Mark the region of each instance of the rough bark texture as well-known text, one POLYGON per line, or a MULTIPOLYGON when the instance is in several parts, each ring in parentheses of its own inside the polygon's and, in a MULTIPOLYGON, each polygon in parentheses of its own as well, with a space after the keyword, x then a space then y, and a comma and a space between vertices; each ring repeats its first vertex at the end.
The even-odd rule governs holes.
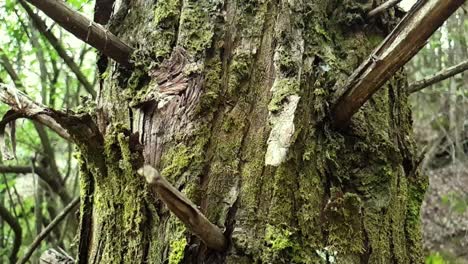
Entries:
POLYGON ((407 78, 401 72, 367 102, 345 130, 335 131, 327 120, 335 91, 388 32, 395 19, 392 10, 377 20, 364 21, 365 14, 383 1, 319 0, 314 1, 250 0, 224 1, 202 0, 123 1, 117 6, 109 24, 110 30, 136 49, 133 59, 137 69, 130 71, 110 63, 101 74, 102 80, 95 114, 100 136, 90 139, 91 144, 81 144, 82 170, 81 180, 82 192, 79 263, 243 263, 422 263, 419 212, 427 181, 418 172, 411 129, 411 115, 404 86, 407 78), (229 250, 220 253, 209 250, 172 215, 162 202, 150 196, 143 178, 135 173, 145 163, 159 169, 161 174, 195 203, 211 222, 219 226, 229 240, 229 250))

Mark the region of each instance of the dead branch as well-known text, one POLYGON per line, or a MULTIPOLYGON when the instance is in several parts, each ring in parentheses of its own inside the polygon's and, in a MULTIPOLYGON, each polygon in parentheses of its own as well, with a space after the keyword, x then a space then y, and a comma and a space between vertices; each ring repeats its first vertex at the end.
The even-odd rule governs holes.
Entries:
POLYGON ((85 90, 94 98, 96 97, 96 93, 92 86, 82 72, 79 67, 69 55, 60 43, 60 42, 47 27, 44 21, 36 14, 33 11, 27 3, 23 0, 19 0, 19 2, 23 7, 31 19, 33 23, 37 29, 48 41, 56 51, 58 55, 62 58, 65 63, 75 75, 80 83, 84 86, 85 90))
POLYGON ((44 106, 31 100, 27 95, 13 87, 0 83, 0 101, 1 101, 9 105, 15 111, 22 114, 27 117, 33 119, 55 131, 59 135, 65 139, 69 140, 71 139, 69 133, 50 115, 53 113, 51 110, 44 106))
POLYGON ((64 1, 58 0, 26 0, 35 6, 56 22, 62 27, 83 41, 94 47, 105 55, 113 59, 124 66, 130 66, 130 55, 133 50, 126 44, 113 34, 100 25, 88 19, 84 16, 67 6, 64 1))
POLYGON ((461 63, 451 67, 444 69, 433 75, 418 81, 416 81, 410 84, 407 89, 409 93, 412 93, 417 92, 425 88, 442 81, 447 79, 453 76, 468 70, 468 60, 465 61, 461 63))
POLYGON ((427 40, 444 22, 451 15, 466 1, 464 0, 427 0, 425 1, 418 1, 415 5, 390 34, 354 72, 348 79, 346 83, 338 92, 338 98, 332 109, 332 122, 335 127, 342 128, 348 124, 351 118, 368 99, 407 62, 423 47, 427 40))
POLYGON ((32 243, 28 248, 22 259, 17 262, 17 264, 25 264, 34 252, 36 248, 40 245, 41 241, 46 238, 49 233, 72 211, 72 209, 78 205, 80 200, 78 196, 64 208, 61 213, 56 216, 44 230, 42 230, 40 234, 36 237, 32 243))
POLYGON ((170 211, 174 213, 185 225, 205 243, 207 247, 220 251, 223 251, 226 247, 227 243, 222 231, 217 226, 213 224, 198 210, 196 206, 179 191, 170 184, 165 178, 160 175, 158 171, 149 165, 146 165, 137 171, 139 174, 145 177, 153 193, 159 195, 162 201, 166 204, 170 211))
POLYGON ((0 218, 6 222, 10 227, 14 233, 16 235, 15 236, 12 249, 9 256, 10 263, 15 263, 16 259, 17 259, 17 255, 22 242, 22 229, 19 223, 1 203, 0 205, 0 218))
POLYGON ((368 17, 373 17, 396 5, 402 1, 403 0, 389 0, 372 10, 368 13, 368 17))

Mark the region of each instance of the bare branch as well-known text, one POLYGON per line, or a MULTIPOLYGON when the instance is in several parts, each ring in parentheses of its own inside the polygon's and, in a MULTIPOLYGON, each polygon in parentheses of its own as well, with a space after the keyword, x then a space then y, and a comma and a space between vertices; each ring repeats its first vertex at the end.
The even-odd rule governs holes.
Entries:
POLYGON ((72 209, 78 205, 80 200, 79 197, 77 197, 65 207, 61 213, 57 215, 55 219, 44 229, 41 232, 34 240, 27 250, 22 259, 17 262, 17 264, 25 264, 34 252, 36 248, 40 245, 41 241, 46 238, 49 233, 72 211, 72 209))
POLYGON ((9 257, 10 263, 15 263, 19 249, 21 245, 22 237, 22 229, 19 223, 1 203, 0 206, 0 218, 1 218, 10 226, 13 231, 15 235, 15 237, 12 249, 9 257))
POLYGON ((372 10, 368 13, 368 17, 373 17, 396 5, 402 1, 403 0, 389 0, 387 1, 381 5, 372 10))
POLYGON ((339 97, 332 109, 332 121, 334 126, 338 128, 342 128, 346 126, 351 118, 368 99, 407 62, 423 47, 427 40, 444 22, 451 15, 466 1, 464 0, 428 0, 424 1, 418 1, 415 5, 377 49, 360 65, 348 79, 345 85, 337 93, 339 97))
POLYGON ((423 89, 439 82, 447 79, 453 76, 468 70, 468 60, 461 62, 461 63, 451 67, 444 69, 433 75, 418 81, 416 81, 410 84, 407 89, 409 93, 412 93, 417 92, 423 89))
POLYGON ((25 116, 38 121, 40 123, 48 127, 54 131, 59 135, 65 139, 70 140, 70 135, 54 118, 50 116, 51 110, 42 105, 31 100, 27 95, 20 91, 14 88, 4 84, 0 83, 0 101, 1 101, 7 104, 14 110, 24 115, 25 116))
POLYGON ((60 43, 60 42, 47 27, 44 21, 36 14, 33 11, 29 6, 24 0, 19 0, 19 2, 23 7, 28 14, 37 29, 49 42, 70 69, 75 75, 80 83, 84 86, 85 90, 94 98, 96 97, 96 93, 93 88, 93 86, 89 82, 82 72, 79 67, 74 61, 67 53, 66 51, 60 43))
POLYGON ((83 41, 94 47, 105 55, 113 59, 124 66, 130 66, 130 55, 133 50, 126 44, 113 34, 100 25, 91 21, 79 13, 73 10, 60 0, 26 0, 38 8, 65 29, 83 41))
POLYGON ((217 226, 213 224, 198 210, 196 206, 179 191, 170 184, 165 178, 160 175, 158 171, 149 165, 146 165, 137 171, 139 174, 145 177, 154 194, 158 194, 162 201, 166 204, 170 211, 174 213, 178 218, 210 248, 220 251, 225 249, 227 244, 226 239, 221 231, 217 226))

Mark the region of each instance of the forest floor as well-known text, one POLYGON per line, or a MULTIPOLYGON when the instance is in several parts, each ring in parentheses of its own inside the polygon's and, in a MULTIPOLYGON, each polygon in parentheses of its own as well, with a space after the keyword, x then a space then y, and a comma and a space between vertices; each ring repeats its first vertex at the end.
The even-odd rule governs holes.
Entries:
POLYGON ((422 212, 424 241, 424 246, 428 253, 433 253, 438 252, 451 263, 464 264, 468 264, 468 163, 463 163, 453 163, 445 167, 426 171, 429 177, 430 183, 423 206, 422 212))

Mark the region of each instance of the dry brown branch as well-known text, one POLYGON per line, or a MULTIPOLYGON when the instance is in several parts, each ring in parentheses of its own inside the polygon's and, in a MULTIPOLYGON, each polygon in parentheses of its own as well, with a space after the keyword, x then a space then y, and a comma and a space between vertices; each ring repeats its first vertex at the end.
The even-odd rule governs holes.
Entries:
POLYGON ((433 75, 418 81, 416 81, 412 83, 408 86, 408 92, 411 93, 417 92, 423 89, 439 82, 447 79, 453 76, 464 72, 468 70, 468 60, 461 62, 461 63, 451 67, 444 69, 433 75))
POLYGON ((124 66, 130 66, 130 55, 133 50, 126 44, 113 34, 97 23, 95 23, 66 5, 64 1, 60 0, 26 0, 35 6, 56 22, 62 27, 83 41, 94 47, 105 55, 113 59, 124 66))
POLYGON ((4 84, 0 83, 0 101, 9 105, 15 111, 22 114, 27 117, 33 119, 55 131, 59 135, 65 139, 70 140, 70 135, 54 118, 50 116, 51 110, 44 106, 31 100, 27 95, 15 88, 4 84))
POLYGON ((332 109, 332 122, 335 127, 342 128, 348 124, 351 118, 368 99, 407 62, 421 49, 429 38, 444 22, 452 14, 466 1, 464 0, 427 0, 425 1, 418 1, 415 5, 390 34, 354 72, 348 79, 346 83, 338 92, 338 98, 332 109))
POLYGON ((158 195, 167 206, 171 212, 173 212, 185 225, 205 243, 207 247, 220 251, 223 251, 227 245, 226 239, 220 229, 209 221, 197 208, 193 203, 189 200, 179 191, 170 184, 165 178, 161 176, 157 170, 150 166, 147 165, 137 171, 139 174, 145 177, 153 193, 158 195))

